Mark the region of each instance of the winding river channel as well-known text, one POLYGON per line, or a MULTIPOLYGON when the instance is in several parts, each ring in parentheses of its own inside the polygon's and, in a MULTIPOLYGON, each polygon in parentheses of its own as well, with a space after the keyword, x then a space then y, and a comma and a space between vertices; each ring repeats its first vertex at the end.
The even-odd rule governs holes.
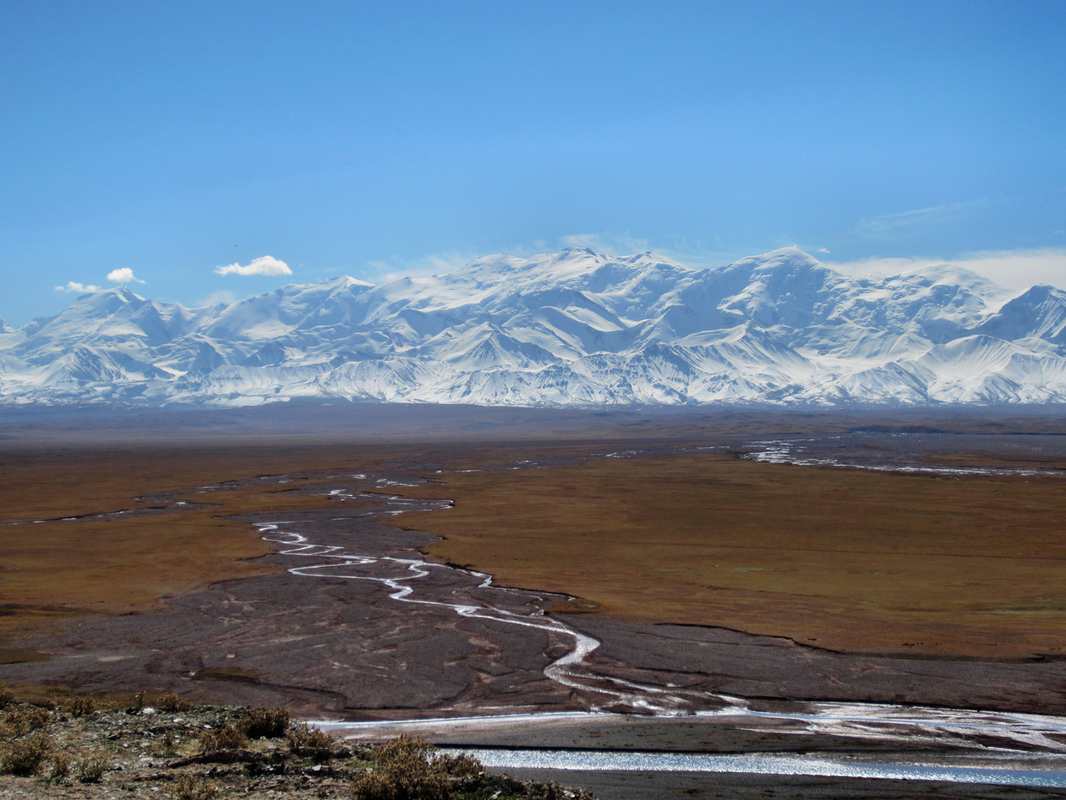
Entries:
MULTIPOLYGON (((754 710, 745 699, 706 691, 650 685, 597 673, 588 659, 602 642, 539 610, 516 611, 495 607, 473 597, 472 590, 490 588, 492 575, 405 556, 359 553, 342 546, 317 543, 298 531, 299 523, 276 520, 256 523, 263 539, 277 544, 279 555, 300 561, 287 569, 296 576, 376 582, 386 587, 392 601, 446 609, 458 616, 542 631, 569 642, 568 650, 544 668, 545 677, 575 692, 587 704, 588 711, 550 716, 593 719, 614 716, 606 710, 623 706, 645 715, 668 716, 693 715, 697 717, 727 717, 757 723, 761 720, 788 720, 803 725, 807 731, 898 744, 900 750, 942 743, 945 736, 968 737, 993 736, 999 741, 1017 745, 984 748, 980 766, 908 758, 907 762, 820 756, 757 754, 718 756, 690 753, 656 753, 632 751, 517 749, 470 750, 488 766, 545 768, 571 770, 726 772, 938 780, 1066 788, 1066 719, 1052 716, 888 704, 824 702, 804 703, 802 714, 754 710), (427 578, 446 572, 446 585, 457 586, 448 597, 422 590, 427 578), (1040 766, 1034 766, 1025 750, 1039 752, 1040 766)), ((416 501, 398 496, 334 488, 329 495, 337 499, 385 502, 375 514, 388 515, 451 505, 446 501, 416 501)), ((363 722, 320 722, 320 727, 349 733, 379 729, 396 733, 404 724, 393 721, 363 722)), ((547 714, 484 717, 485 724, 525 725, 545 721, 547 714)), ((448 728, 449 719, 418 722, 448 728)), ((469 725, 477 719, 466 717, 454 721, 469 725)))

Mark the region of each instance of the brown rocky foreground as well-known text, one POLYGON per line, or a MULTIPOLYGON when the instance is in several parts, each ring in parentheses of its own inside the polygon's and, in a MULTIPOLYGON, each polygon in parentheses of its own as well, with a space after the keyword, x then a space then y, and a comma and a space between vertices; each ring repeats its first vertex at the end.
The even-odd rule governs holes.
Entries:
POLYGON ((0 798, 112 798, 117 794, 129 798, 173 797, 177 800, 199 800, 238 795, 246 797, 282 796, 294 800, 314 798, 349 798, 353 800, 384 800, 391 797, 423 797, 438 800, 485 800, 505 797, 514 800, 596 800, 583 790, 489 773, 475 760, 438 755, 422 740, 401 738, 386 746, 350 745, 300 723, 292 724, 283 708, 195 707, 177 696, 162 695, 162 707, 143 705, 144 695, 138 695, 135 705, 116 709, 113 701, 100 708, 84 697, 55 708, 11 702, 6 694, 0 720, 0 798))
MULTIPOLYGON (((468 758, 442 757, 416 739, 386 748, 332 738, 300 724, 291 724, 283 709, 188 706, 180 697, 154 697, 161 707, 142 705, 147 698, 96 708, 85 698, 52 708, 9 702, 0 714, 0 798, 46 798, 53 799, 168 798, 198 800, 229 797, 286 798, 292 800, 401 797, 464 800, 649 800, 663 797, 776 798, 898 798, 927 797, 1028 800, 1066 796, 1066 790, 937 782, 739 774, 583 772, 556 770, 484 770, 468 758), (372 780, 376 774, 386 785, 408 786, 410 794, 377 793, 383 785, 372 780)), ((507 746, 563 745, 609 749, 633 748, 699 751, 711 745, 691 722, 616 718, 585 724, 558 722, 508 730, 496 726, 497 744, 507 746)), ((715 746, 750 746, 749 736, 728 725, 717 728, 715 746)), ((807 744, 814 750, 845 752, 847 742, 820 735, 807 744)), ((473 726, 443 734, 461 748, 465 739, 485 743, 473 726)))

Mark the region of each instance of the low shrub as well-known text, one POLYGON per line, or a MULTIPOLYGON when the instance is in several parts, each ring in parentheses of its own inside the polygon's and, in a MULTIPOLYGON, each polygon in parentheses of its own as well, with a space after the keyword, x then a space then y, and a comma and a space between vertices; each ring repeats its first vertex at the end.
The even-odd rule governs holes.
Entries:
POLYGON ((211 800, 219 796, 219 790, 202 776, 183 775, 175 782, 174 793, 175 800, 211 800))
POLYGON ((204 732, 200 738, 200 747, 203 752, 210 753, 226 750, 244 748, 248 743, 248 738, 243 732, 226 723, 214 729, 204 732))
POLYGON ((162 739, 156 746, 156 752, 166 757, 170 757, 176 755, 178 751, 178 740, 171 731, 166 731, 162 739))
POLYGON ((0 709, 3 709, 16 702, 15 695, 9 690, 6 687, 0 686, 0 709))
POLYGON ((84 717, 93 716, 98 709, 95 699, 90 696, 84 695, 71 697, 64 705, 64 709, 72 716, 77 717, 84 717))
POLYGON ((51 737, 43 733, 38 733, 24 739, 10 743, 0 756, 0 772, 21 776, 27 776, 35 774, 44 761, 53 750, 54 742, 51 737))
POLYGON ((9 708, 5 715, 4 724, 11 736, 15 737, 24 735, 28 733, 45 727, 49 720, 49 712, 45 709, 28 705, 17 705, 9 708))
POLYGON ((485 770, 483 765, 478 759, 464 753, 455 756, 446 754, 439 755, 434 760, 434 765, 448 775, 452 777, 466 777, 483 774, 485 770))
POLYGON ((78 762, 76 772, 77 779, 80 783, 87 784, 94 784, 99 782, 110 765, 110 759, 105 753, 98 753, 82 759, 78 762))
POLYGON ((241 715, 237 724, 247 737, 254 739, 269 738, 277 738, 285 735, 290 723, 290 713, 283 707, 270 707, 259 706, 245 710, 241 715))
POLYGON ((333 756, 335 741, 330 735, 319 729, 301 723, 292 727, 286 732, 285 737, 290 751, 299 756, 310 757, 317 763, 324 762, 333 756))
POLYGON ((377 748, 372 755, 373 770, 356 776, 350 789, 355 800, 449 800, 453 795, 450 778, 480 774, 484 770, 479 761, 467 755, 431 757, 435 749, 423 739, 403 735, 377 748))
POLYGON ((447 779, 440 775, 432 772, 416 773, 380 770, 375 770, 355 777, 352 782, 351 793, 354 800, 447 800, 452 796, 447 779))
POLYGON ((45 781, 56 783, 62 782, 69 774, 72 760, 69 754, 62 752, 57 752, 52 754, 48 761, 48 766, 44 774, 45 781))
POLYGON ((157 701, 157 707, 163 711, 171 713, 189 711, 194 707, 194 703, 190 700, 174 693, 167 692, 160 695, 157 701))

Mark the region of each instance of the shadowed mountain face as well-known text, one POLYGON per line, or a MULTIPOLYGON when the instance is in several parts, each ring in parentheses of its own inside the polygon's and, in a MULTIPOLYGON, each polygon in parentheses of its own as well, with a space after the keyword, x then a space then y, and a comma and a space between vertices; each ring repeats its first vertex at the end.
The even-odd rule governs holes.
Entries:
POLYGON ((954 267, 931 267, 887 278, 853 279, 834 272, 798 249, 786 248, 715 269, 695 270, 650 253, 612 258, 579 248, 526 259, 502 255, 483 257, 448 275, 401 279, 378 287, 346 277, 315 284, 294 285, 232 304, 195 309, 140 297, 122 287, 79 297, 62 314, 15 329, 0 325, 0 402, 119 402, 240 406, 304 397, 371 401, 531 406, 747 403, 839 405, 853 404, 1022 403, 1066 402, 1066 292, 1046 285, 1011 293, 974 274, 954 267))

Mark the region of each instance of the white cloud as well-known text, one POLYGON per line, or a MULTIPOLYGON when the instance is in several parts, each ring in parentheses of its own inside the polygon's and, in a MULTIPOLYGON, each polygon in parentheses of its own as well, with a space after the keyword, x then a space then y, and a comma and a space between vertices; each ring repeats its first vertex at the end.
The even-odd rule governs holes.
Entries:
POLYGON ((135 282, 143 284, 146 282, 136 278, 131 268, 118 268, 107 274, 107 280, 117 283, 126 283, 135 282))
POLYGON ((64 286, 57 286, 54 288, 58 291, 83 294, 100 291, 100 286, 88 284, 83 284, 74 281, 70 281, 64 286))
POLYGON ((1011 251, 990 251, 967 254, 955 259, 940 259, 916 257, 908 258, 871 258, 858 261, 834 263, 824 262, 826 266, 843 273, 858 277, 870 275, 894 275, 908 270, 936 264, 949 264, 973 271, 1006 288, 1015 289, 1024 289, 1037 284, 1049 284, 1066 289, 1066 248, 1044 248, 1031 250, 1011 251))
POLYGON ((266 276, 291 275, 292 271, 286 263, 270 256, 264 256, 252 260, 248 265, 242 266, 237 263, 225 266, 216 267, 214 271, 220 275, 235 274, 243 276, 257 275, 266 276))
POLYGON ((816 252, 820 253, 829 254, 830 250, 826 248, 822 247, 817 249, 816 252))

